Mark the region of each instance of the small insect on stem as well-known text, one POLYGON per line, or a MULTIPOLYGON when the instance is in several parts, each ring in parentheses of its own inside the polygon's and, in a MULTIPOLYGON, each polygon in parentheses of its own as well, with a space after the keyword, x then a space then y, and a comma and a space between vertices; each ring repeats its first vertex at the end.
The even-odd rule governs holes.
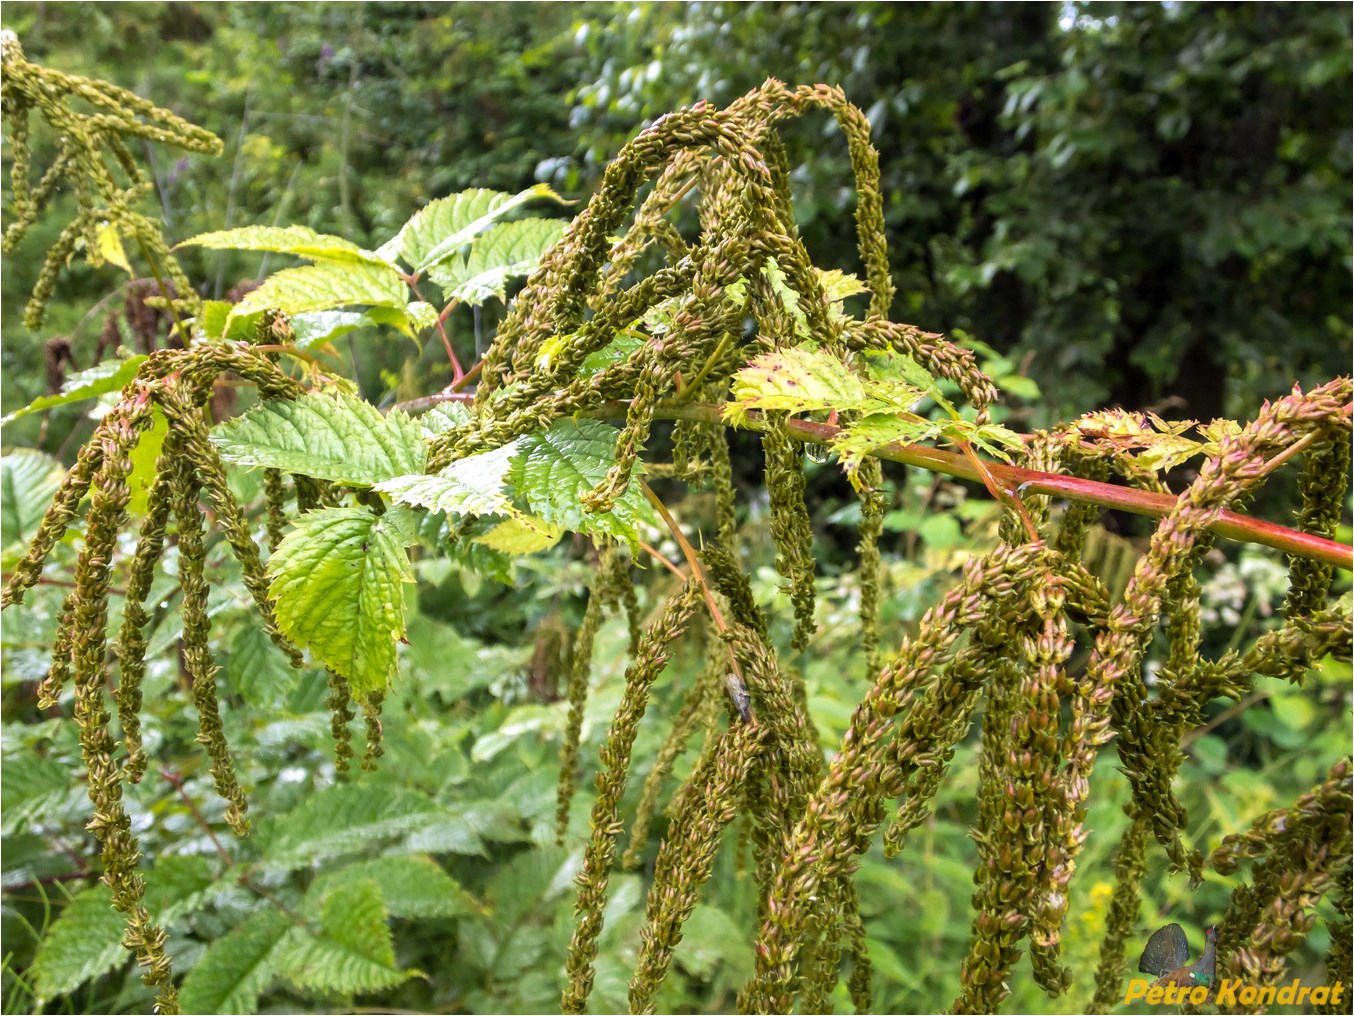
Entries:
POLYGON ((734 673, 726 673, 725 678, 725 686, 738 713, 743 722, 751 722, 752 718, 750 693, 744 681, 734 673))

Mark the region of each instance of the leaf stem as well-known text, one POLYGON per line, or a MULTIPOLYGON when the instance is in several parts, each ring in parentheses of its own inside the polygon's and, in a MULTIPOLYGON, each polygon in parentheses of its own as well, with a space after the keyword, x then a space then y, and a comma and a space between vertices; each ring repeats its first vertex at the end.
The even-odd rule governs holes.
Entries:
MULTIPOLYGON (((1076 477, 987 462, 983 463, 989 474, 1007 490, 1019 489, 1154 518, 1164 517, 1175 508, 1177 497, 1076 477)), ((1354 571, 1354 548, 1329 539, 1224 509, 1207 528, 1227 540, 1270 547, 1294 556, 1325 562, 1347 571, 1354 571)), ((983 476, 963 454, 921 445, 894 443, 871 451, 873 456, 980 483, 983 476)), ((669 400, 656 405, 654 418, 726 424, 719 406, 707 403, 679 404, 669 400)), ((800 442, 830 444, 841 430, 837 425, 790 418, 787 430, 800 442)), ((448 401, 470 402, 474 395, 446 392, 399 404, 398 408, 415 411, 448 401)), ((602 419, 625 418, 628 404, 614 401, 579 414, 602 419)), ((750 411, 743 428, 763 432, 768 426, 757 411, 750 411)))
MULTIPOLYGON (((701 591, 716 629, 723 635, 729 633, 729 628, 716 602, 697 555, 670 511, 644 480, 638 479, 639 486, 663 519, 672 533, 683 553, 691 570, 692 577, 701 591)), ((743 680, 742 672, 731 645, 725 642, 732 670, 739 680, 743 680)))
MULTIPOLYGON (((988 462, 984 464, 989 473, 1007 489, 1020 489, 1155 518, 1164 517, 1175 508, 1177 497, 1074 477, 988 462)), ((1229 510, 1221 510, 1208 530, 1228 540, 1271 547, 1295 556, 1322 561, 1348 571, 1354 571, 1354 550, 1348 545, 1229 510)), ((874 456, 973 481, 982 481, 978 472, 963 454, 919 445, 894 443, 870 452, 874 456)), ((719 405, 697 403, 679 406, 661 402, 655 410, 655 418, 724 423, 719 405)), ((800 440, 828 445, 839 434, 839 426, 791 418, 787 423, 790 434, 800 440)), ((604 417, 624 416, 625 404, 619 403, 590 413, 604 417)), ((767 423, 755 412, 750 412, 745 428, 758 431, 766 430, 767 423)))
MULTIPOLYGON (((460 381, 464 376, 465 372, 456 356, 443 323, 444 318, 455 302, 453 300, 438 316, 435 323, 454 373, 453 381, 460 381)), ((425 302, 419 289, 415 275, 405 276, 406 281, 419 301, 425 302)))

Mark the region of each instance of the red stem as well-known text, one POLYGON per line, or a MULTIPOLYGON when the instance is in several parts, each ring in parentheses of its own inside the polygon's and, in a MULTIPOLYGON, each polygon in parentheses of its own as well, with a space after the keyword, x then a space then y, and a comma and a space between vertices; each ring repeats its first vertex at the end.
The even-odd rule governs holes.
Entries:
MULTIPOLYGON (((1029 491, 1159 519, 1172 512, 1178 500, 1175 496, 1058 474, 1037 471, 985 461, 985 470, 1007 490, 1029 491)), ((1291 555, 1320 561, 1354 572, 1354 548, 1329 539, 1224 509, 1208 529, 1224 539, 1270 547, 1291 555)), ((872 451, 873 456, 980 483, 984 479, 963 454, 921 445, 894 443, 872 451)), ((706 403, 675 404, 666 401, 658 405, 654 418, 725 424, 719 406, 706 403)), ((798 419, 788 420, 789 433, 802 441, 829 445, 841 430, 838 426, 798 419)), ((446 392, 400 404, 412 411, 448 401, 471 402, 474 395, 446 392)), ((615 402, 579 414, 600 418, 624 418, 627 404, 615 402)), ((750 412, 746 428, 757 432, 767 428, 759 414, 750 412)))

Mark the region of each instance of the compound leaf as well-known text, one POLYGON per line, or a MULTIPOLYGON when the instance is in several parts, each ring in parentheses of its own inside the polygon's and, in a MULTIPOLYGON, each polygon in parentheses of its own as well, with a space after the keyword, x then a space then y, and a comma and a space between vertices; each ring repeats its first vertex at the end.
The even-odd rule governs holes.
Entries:
POLYGON ((307 898, 322 901, 339 886, 364 880, 371 880, 377 885, 390 915, 396 917, 425 919, 482 913, 482 906, 430 856, 420 853, 359 861, 328 872, 318 877, 307 892, 307 898))
POLYGON ((287 978, 301 990, 328 993, 354 994, 387 989, 400 983, 416 972, 401 970, 396 962, 386 906, 377 883, 370 878, 339 886, 324 899, 318 936, 303 928, 293 928, 279 950, 279 965, 287 978))
POLYGON ((418 792, 389 784, 349 783, 330 786, 308 797, 290 812, 272 820, 262 861, 267 868, 285 870, 311 865, 320 859, 376 846, 392 837, 422 829, 445 817, 445 813, 433 800, 418 792))

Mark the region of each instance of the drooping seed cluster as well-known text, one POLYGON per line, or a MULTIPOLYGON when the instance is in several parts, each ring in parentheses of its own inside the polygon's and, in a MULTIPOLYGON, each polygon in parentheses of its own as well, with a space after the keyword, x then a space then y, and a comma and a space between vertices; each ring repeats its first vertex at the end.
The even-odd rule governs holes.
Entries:
MULTIPOLYGON (((604 545, 571 652, 557 810, 559 836, 566 836, 594 643, 606 612, 625 608, 632 646, 621 699, 602 750, 561 1009, 586 1011, 640 720, 669 714, 671 725, 642 787, 622 865, 636 868, 648 857, 650 829, 663 824, 629 1002, 635 1012, 651 1011, 689 917, 726 836, 758 889, 753 974, 738 998, 744 1012, 827 1011, 845 966, 853 1005, 870 1010, 872 974, 854 872, 882 826, 885 853, 896 854, 931 813, 961 744, 978 724, 975 893, 968 951, 957 976, 956 1012, 998 1010, 1025 951, 1037 985, 1056 996, 1072 981, 1060 951, 1095 762, 1114 738, 1131 793, 1093 1004, 1103 1010, 1121 998, 1125 948, 1138 929, 1139 891, 1154 850, 1197 879, 1206 860, 1186 839, 1189 817, 1173 790, 1187 739, 1215 697, 1243 698, 1258 673, 1296 681, 1325 655, 1350 658, 1350 614, 1330 601, 1331 568, 1295 556, 1282 622, 1249 645, 1207 660, 1198 583, 1219 513, 1243 506, 1291 454, 1303 454, 1298 528, 1330 537, 1349 486, 1350 381, 1344 379, 1267 404, 1253 423, 1224 437, 1157 529, 1119 596, 1089 568, 1096 509, 1010 491, 998 547, 970 559, 955 584, 890 653, 879 629, 884 474, 877 460, 864 463, 859 543, 864 694, 835 753, 823 755, 803 677, 782 658, 742 561, 730 449, 720 424, 681 420, 672 431, 672 464, 652 463, 653 473, 714 491, 713 527, 687 561, 693 572, 642 630, 631 562, 620 547, 604 545), (680 654, 704 661, 668 711, 651 709, 661 673, 680 654), (693 773, 662 803, 674 762, 703 733, 693 773), (1162 657, 1150 687, 1142 666, 1150 650, 1162 657)), ((862 351, 898 351, 956 386, 983 422, 997 392, 966 349, 887 317, 892 298, 877 160, 864 117, 836 89, 768 83, 721 111, 703 103, 662 118, 621 150, 593 199, 534 273, 485 356, 471 419, 432 440, 429 472, 586 410, 621 416, 613 467, 583 499, 589 512, 608 512, 628 487, 664 405, 725 399, 731 376, 755 354, 811 341, 850 368, 862 351), (859 246, 870 302, 862 320, 834 310, 796 229, 780 122, 816 110, 830 112, 844 133, 855 173, 859 246), (689 193, 698 203, 694 233, 675 214, 689 193)), ((219 344, 153 354, 73 465, 2 600, 20 601, 88 496, 88 528, 39 698, 52 705, 72 683, 105 869, 134 947, 167 1012, 175 1005, 162 934, 145 911, 120 781, 146 771, 138 720, 151 580, 168 544, 177 544, 185 626, 184 659, 217 789, 242 830, 246 812, 220 726, 203 581, 202 500, 240 563, 267 632, 295 664, 301 659, 278 631, 259 550, 200 411, 220 373, 230 371, 272 399, 298 398, 303 387, 249 346, 219 344), (128 496, 129 452, 158 411, 170 424, 127 575, 115 694, 128 759, 115 767, 104 683, 110 567, 128 496)), ((1220 873, 1251 863, 1251 882, 1235 890, 1219 939, 1219 966, 1273 984, 1328 895, 1341 918, 1332 929, 1331 976, 1349 978, 1350 770, 1345 761, 1313 792, 1224 843, 1209 860, 1220 873)), ((763 443, 771 531, 795 618, 790 650, 804 650, 814 631, 816 566, 801 451, 784 415, 768 414, 763 443)), ((1072 426, 1028 438, 1024 467, 1166 491, 1161 475, 1119 445, 1072 426)), ((351 723, 361 711, 368 735, 363 769, 380 757, 380 696, 353 699, 346 681, 329 675, 338 770, 351 767, 351 723)), ((277 547, 287 519, 289 479, 272 471, 263 478, 268 545, 277 547)), ((330 484, 299 474, 289 480, 297 513, 339 503, 330 484)))
POLYGON ((103 81, 69 75, 26 60, 14 32, 0 34, 0 99, 10 144, 13 212, 3 234, 3 251, 12 253, 58 193, 74 194, 78 210, 48 251, 23 317, 31 330, 40 328, 60 271, 80 247, 95 266, 103 264, 109 244, 101 241, 101 229, 136 243, 156 274, 164 273, 174 292, 190 299, 194 289, 166 245, 160 223, 135 209, 138 202, 153 191, 153 181, 144 180, 127 144, 130 139, 154 141, 205 154, 219 155, 224 147, 216 136, 125 90, 103 81), (35 185, 31 179, 31 119, 36 112, 56 138, 57 155, 35 185), (72 100, 88 103, 95 112, 79 112, 72 100), (115 169, 127 178, 127 186, 117 184, 115 169))
POLYGON ((148 613, 145 606, 155 571, 171 541, 177 548, 177 575, 182 591, 182 662, 199 718, 199 740, 205 745, 216 790, 227 803, 227 823, 240 835, 247 831, 247 803, 238 784, 221 723, 208 616, 203 500, 207 500, 241 566, 270 636, 296 666, 302 657, 277 630, 258 549, 243 510, 229 490, 220 456, 211 442, 201 413, 215 377, 225 369, 250 378, 272 396, 296 397, 301 386, 245 344, 156 352, 145 363, 115 408, 107 413, 65 477, 24 558, 10 576, 0 597, 5 606, 22 601, 26 591, 40 580, 43 563, 88 501, 83 541, 77 556, 74 587, 60 612, 52 665, 37 691, 41 705, 57 706, 67 682, 75 686, 75 711, 94 815, 89 826, 100 842, 105 881, 112 887, 114 906, 128 916, 125 941, 146 969, 143 980, 156 990, 160 1011, 177 1012, 177 998, 161 931, 141 903, 144 885, 136 869, 139 853, 122 800, 122 780, 137 782, 149 763, 140 736, 141 687, 146 671, 148 613), (126 520, 132 452, 159 411, 171 426, 162 446, 135 548, 128 563, 122 622, 113 648, 119 674, 114 693, 127 756, 118 766, 106 703, 110 578, 118 534, 126 520))
MULTIPOLYGON (((1249 861, 1252 880, 1233 889, 1230 906, 1219 926, 1218 951, 1219 975, 1239 978, 1248 985, 1279 985, 1286 969, 1285 957, 1300 945, 1316 922, 1315 904, 1328 892, 1346 896, 1351 862, 1351 794, 1354 790, 1354 770, 1348 757, 1333 765, 1326 779, 1288 808, 1275 810, 1257 819, 1245 833, 1227 837, 1209 858, 1212 868, 1227 876, 1249 861)), ((1343 968, 1350 946, 1347 938, 1340 944, 1332 928, 1332 964, 1343 968)))

